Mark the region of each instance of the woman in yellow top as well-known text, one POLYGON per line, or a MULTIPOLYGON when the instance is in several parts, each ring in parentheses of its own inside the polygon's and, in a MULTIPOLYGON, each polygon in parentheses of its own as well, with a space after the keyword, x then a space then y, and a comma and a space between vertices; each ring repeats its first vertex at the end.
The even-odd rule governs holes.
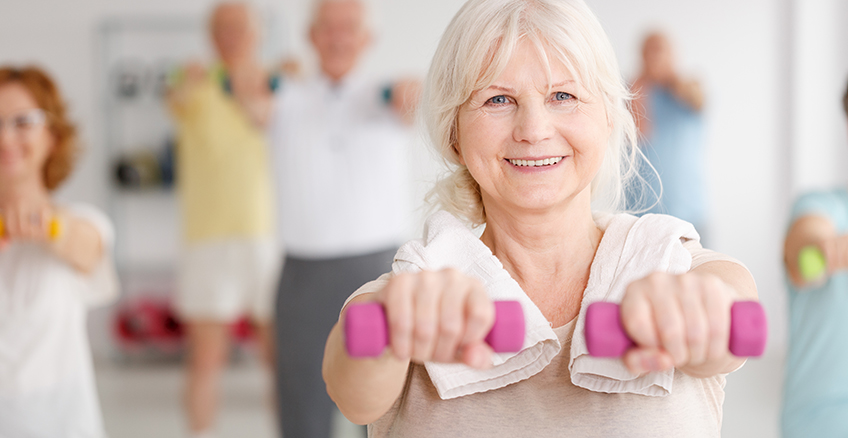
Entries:
POLYGON ((271 80, 256 58, 258 42, 258 18, 246 3, 222 3, 213 10, 209 24, 212 41, 221 65, 211 69, 192 64, 186 68, 181 79, 169 92, 169 105, 178 129, 177 156, 178 185, 185 246, 179 272, 176 307, 182 318, 187 321, 189 350, 188 379, 185 401, 192 433, 201 437, 211 433, 217 405, 217 384, 228 354, 229 325, 246 313, 257 328, 261 356, 270 363, 270 325, 273 312, 274 289, 279 269, 279 252, 273 237, 273 213, 271 181, 268 168, 268 152, 263 130, 271 107, 271 80))

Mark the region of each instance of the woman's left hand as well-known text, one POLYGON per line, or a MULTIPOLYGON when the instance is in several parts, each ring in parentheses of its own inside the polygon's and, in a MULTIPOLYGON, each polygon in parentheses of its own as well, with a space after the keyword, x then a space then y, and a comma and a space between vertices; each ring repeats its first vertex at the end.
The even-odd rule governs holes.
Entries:
POLYGON ((396 82, 392 88, 392 99, 391 103, 392 107, 399 116, 405 123, 410 125, 414 123, 415 117, 415 112, 420 100, 422 88, 420 81, 416 79, 404 79, 396 82))
POLYGON ((622 323, 626 332, 637 345, 626 353, 623 363, 634 373, 666 370, 675 367, 694 377, 705 377, 731 371, 740 364, 743 359, 732 356, 728 349, 730 326, 730 310, 734 300, 741 298, 734 289, 715 275, 693 272, 678 275, 654 273, 629 285, 620 306, 622 323))

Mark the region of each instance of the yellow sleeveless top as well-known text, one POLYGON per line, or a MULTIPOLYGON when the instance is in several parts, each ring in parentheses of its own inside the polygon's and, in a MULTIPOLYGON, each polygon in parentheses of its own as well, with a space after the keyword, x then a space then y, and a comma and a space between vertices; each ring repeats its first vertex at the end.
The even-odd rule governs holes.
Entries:
POLYGON ((192 243, 222 238, 271 236, 273 228, 273 201, 267 147, 264 132, 251 123, 237 102, 225 92, 222 85, 220 71, 213 70, 204 81, 193 86, 187 98, 179 108, 173 108, 178 131, 177 146, 177 181, 182 210, 183 235, 186 241, 192 243))

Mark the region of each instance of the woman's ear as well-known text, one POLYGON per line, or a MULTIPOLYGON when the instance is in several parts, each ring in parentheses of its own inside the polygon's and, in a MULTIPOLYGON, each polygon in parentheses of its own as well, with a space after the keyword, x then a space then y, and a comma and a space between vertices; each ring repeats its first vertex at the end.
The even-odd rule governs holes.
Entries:
POLYGON ((459 143, 455 143, 452 147, 452 149, 457 158, 458 162, 462 165, 465 166, 466 164, 457 144, 459 143))
POLYGON ((463 158, 459 144, 460 144, 459 133, 458 120, 459 119, 455 120, 451 134, 450 133, 451 148, 456 156, 457 160, 461 165, 465 166, 466 164, 463 158))

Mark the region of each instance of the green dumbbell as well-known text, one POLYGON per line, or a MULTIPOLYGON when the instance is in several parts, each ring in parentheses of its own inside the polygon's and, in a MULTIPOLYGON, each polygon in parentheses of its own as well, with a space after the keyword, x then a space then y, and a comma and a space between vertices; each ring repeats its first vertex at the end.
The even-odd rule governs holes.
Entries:
POLYGON ((812 245, 801 248, 798 258, 798 265, 802 278, 807 282, 817 280, 824 276, 827 270, 827 262, 822 251, 817 246, 812 245))

